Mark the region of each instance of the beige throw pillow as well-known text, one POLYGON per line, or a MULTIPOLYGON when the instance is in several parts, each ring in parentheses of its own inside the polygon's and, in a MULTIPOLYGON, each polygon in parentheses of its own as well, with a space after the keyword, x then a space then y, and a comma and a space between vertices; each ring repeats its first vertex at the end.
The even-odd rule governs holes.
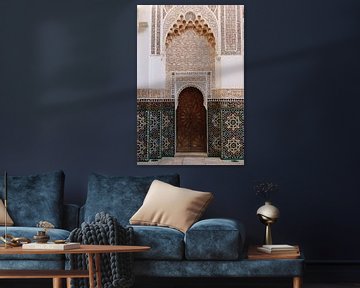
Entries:
POLYGON ((183 188, 176 187, 158 180, 154 180, 151 185, 142 205, 136 213, 130 218, 130 224, 137 225, 143 225, 164 226, 177 229, 185 233, 191 225, 199 219, 214 196, 209 192, 201 192, 183 188))
MULTIPOLYGON (((3 202, 0 198, 0 226, 4 226, 5 224, 5 207, 3 202)), ((14 225, 14 223, 12 219, 11 218, 7 212, 7 225, 10 226, 14 225)))

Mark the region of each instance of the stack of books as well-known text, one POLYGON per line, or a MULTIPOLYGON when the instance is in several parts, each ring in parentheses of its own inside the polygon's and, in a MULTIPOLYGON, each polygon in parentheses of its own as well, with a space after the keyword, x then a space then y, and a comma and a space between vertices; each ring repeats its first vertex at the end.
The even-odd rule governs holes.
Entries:
POLYGON ((282 245, 266 245, 254 246, 250 246, 248 252, 248 259, 256 260, 273 259, 295 259, 300 257, 300 250, 298 245, 293 246, 284 244, 280 244, 282 245))
POLYGON ((54 243, 31 243, 23 244, 22 247, 23 249, 32 250, 62 250, 79 249, 80 247, 80 243, 73 243, 69 242, 71 243, 62 243, 58 244, 54 243))
POLYGON ((262 252, 270 254, 295 254, 293 255, 299 254, 299 250, 298 246, 295 246, 283 244, 278 244, 280 245, 266 245, 258 246, 257 249, 260 252, 262 252))

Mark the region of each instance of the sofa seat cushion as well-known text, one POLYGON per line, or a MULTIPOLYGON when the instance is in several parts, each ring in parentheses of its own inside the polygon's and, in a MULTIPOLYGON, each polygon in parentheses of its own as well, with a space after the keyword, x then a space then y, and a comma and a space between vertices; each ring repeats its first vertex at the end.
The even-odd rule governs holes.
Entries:
MULTIPOLYGON (((198 279, 202 282, 198 282, 200 287, 227 287, 224 285, 214 283, 222 283, 222 281, 213 283, 211 280, 217 277, 223 278, 228 277, 287 277, 302 276, 304 267, 304 258, 297 259, 253 260, 242 259, 231 261, 226 260, 222 261, 210 261, 206 260, 202 261, 140 261, 135 261, 134 266, 134 272, 136 276, 149 277, 193 277, 198 279), (209 277, 210 285, 206 285, 203 281, 202 277, 209 277)), ((244 287, 241 285, 232 285, 237 282, 229 281, 234 283, 229 287, 244 287)), ((265 287, 277 287, 279 286, 266 285, 265 287)), ((255 285, 247 286, 245 287, 255 287, 255 285)), ((197 287, 195 284, 190 287, 197 287)), ((148 287, 152 287, 150 284, 148 287)))
MULTIPOLYGON (((40 257, 36 260, 34 260, 20 261, 23 259, 16 259, 4 260, 0 259, 0 270, 63 270, 65 266, 64 261, 64 259, 52 260, 44 259, 44 257, 40 257)), ((34 286, 29 286, 30 284, 22 286, 23 287, 36 287, 34 286)), ((12 286, 12 285, 9 287, 19 287, 17 286, 12 286)), ((40 256, 46 256, 44 255, 37 255, 40 256)), ((1 285, 0 287, 5 287, 1 285)), ((60 256, 62 255, 57 255, 60 256)))
POLYGON ((185 258, 188 260, 234 260, 238 259, 242 251, 245 238, 245 231, 242 224, 232 219, 227 219, 218 218, 214 219, 210 219, 202 220, 194 224, 187 232, 185 236, 185 258))
POLYGON ((83 209, 84 217, 83 221, 88 222, 93 221, 96 213, 101 212, 105 212, 115 217, 121 225, 125 226, 129 224, 129 220, 134 213, 140 208, 151 184, 156 179, 177 186, 179 186, 180 179, 178 174, 166 175, 137 177, 131 176, 114 176, 102 175, 93 173, 89 176, 87 198, 83 209))
MULTIPOLYGON (((12 255, 0 255, 0 260, 56 260, 60 260, 64 259, 64 255, 38 255, 32 254, 26 255, 28 254, 20 255, 12 255)), ((15 237, 24 237, 32 240, 34 235, 41 229, 36 227, 20 227, 15 226, 15 227, 7 227, 7 233, 15 237)), ((50 241, 59 240, 63 240, 67 239, 70 233, 69 231, 61 229, 50 229, 46 232, 50 237, 50 241)), ((4 235, 5 231, 4 227, 0 227, 0 235, 4 235)))
POLYGON ((184 257, 184 234, 181 232, 175 229, 165 227, 151 226, 132 226, 134 231, 134 245, 150 246, 151 248, 148 252, 134 253, 135 259, 167 260, 182 260, 184 257))

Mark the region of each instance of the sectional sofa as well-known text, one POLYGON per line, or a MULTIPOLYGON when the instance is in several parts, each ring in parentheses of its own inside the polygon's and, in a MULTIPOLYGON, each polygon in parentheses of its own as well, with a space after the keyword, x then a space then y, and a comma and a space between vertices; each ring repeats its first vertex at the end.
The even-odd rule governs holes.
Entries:
MULTIPOLYGON (((198 220, 187 231, 181 231, 168 227, 144 225, 133 225, 135 244, 151 246, 151 250, 143 253, 135 253, 134 271, 136 276, 157 277, 297 277, 303 274, 303 259, 275 260, 259 260, 255 261, 246 259, 246 239, 244 226, 237 220, 216 218, 198 220)), ((167 175, 136 177, 110 176, 97 174, 89 175, 87 196, 85 203, 80 209, 75 205, 69 205, 63 204, 64 181, 64 174, 61 170, 54 172, 25 177, 15 177, 9 178, 8 206, 9 214, 16 224, 8 229, 8 233, 18 236, 32 238, 39 229, 35 227, 39 221, 46 220, 54 224, 57 228, 49 230, 50 239, 66 239, 72 229, 79 226, 83 221, 92 222, 96 213, 104 211, 115 217, 122 226, 129 226, 129 220, 140 208, 152 182, 156 179, 174 186, 180 186, 180 175, 167 175)), ((38 255, 6 256, 0 255, 0 269, 57 269, 64 268, 64 258, 60 256, 38 255)), ((0 226, 0 233, 4 234, 4 229, 0 226)))

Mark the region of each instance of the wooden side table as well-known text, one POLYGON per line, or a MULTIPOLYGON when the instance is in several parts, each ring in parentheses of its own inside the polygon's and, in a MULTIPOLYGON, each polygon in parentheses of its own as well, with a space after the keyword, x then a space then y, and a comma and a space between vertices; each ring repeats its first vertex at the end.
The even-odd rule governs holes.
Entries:
MULTIPOLYGON (((297 259, 301 257, 301 255, 300 250, 298 246, 298 252, 296 253, 278 253, 270 254, 258 251, 257 248, 259 246, 250 246, 248 250, 247 258, 250 260, 255 260, 253 261, 262 260, 270 260, 274 261, 283 259, 297 259)), ((292 279, 293 284, 293 288, 301 288, 302 284, 302 279, 301 275, 297 276, 293 276, 292 279)))
POLYGON ((0 270, 0 279, 15 279, 48 278, 53 278, 53 288, 59 288, 63 286, 61 280, 65 278, 68 279, 68 285, 72 278, 89 278, 89 288, 95 288, 95 281, 93 275, 95 274, 97 288, 102 288, 101 279, 101 259, 100 254, 105 253, 115 253, 138 252, 148 251, 151 248, 147 246, 136 246, 114 245, 80 245, 80 248, 68 250, 26 250, 21 247, 3 248, 5 247, 0 248, 0 254, 11 254, 15 255, 36 254, 87 254, 89 259, 88 270, 0 270))

